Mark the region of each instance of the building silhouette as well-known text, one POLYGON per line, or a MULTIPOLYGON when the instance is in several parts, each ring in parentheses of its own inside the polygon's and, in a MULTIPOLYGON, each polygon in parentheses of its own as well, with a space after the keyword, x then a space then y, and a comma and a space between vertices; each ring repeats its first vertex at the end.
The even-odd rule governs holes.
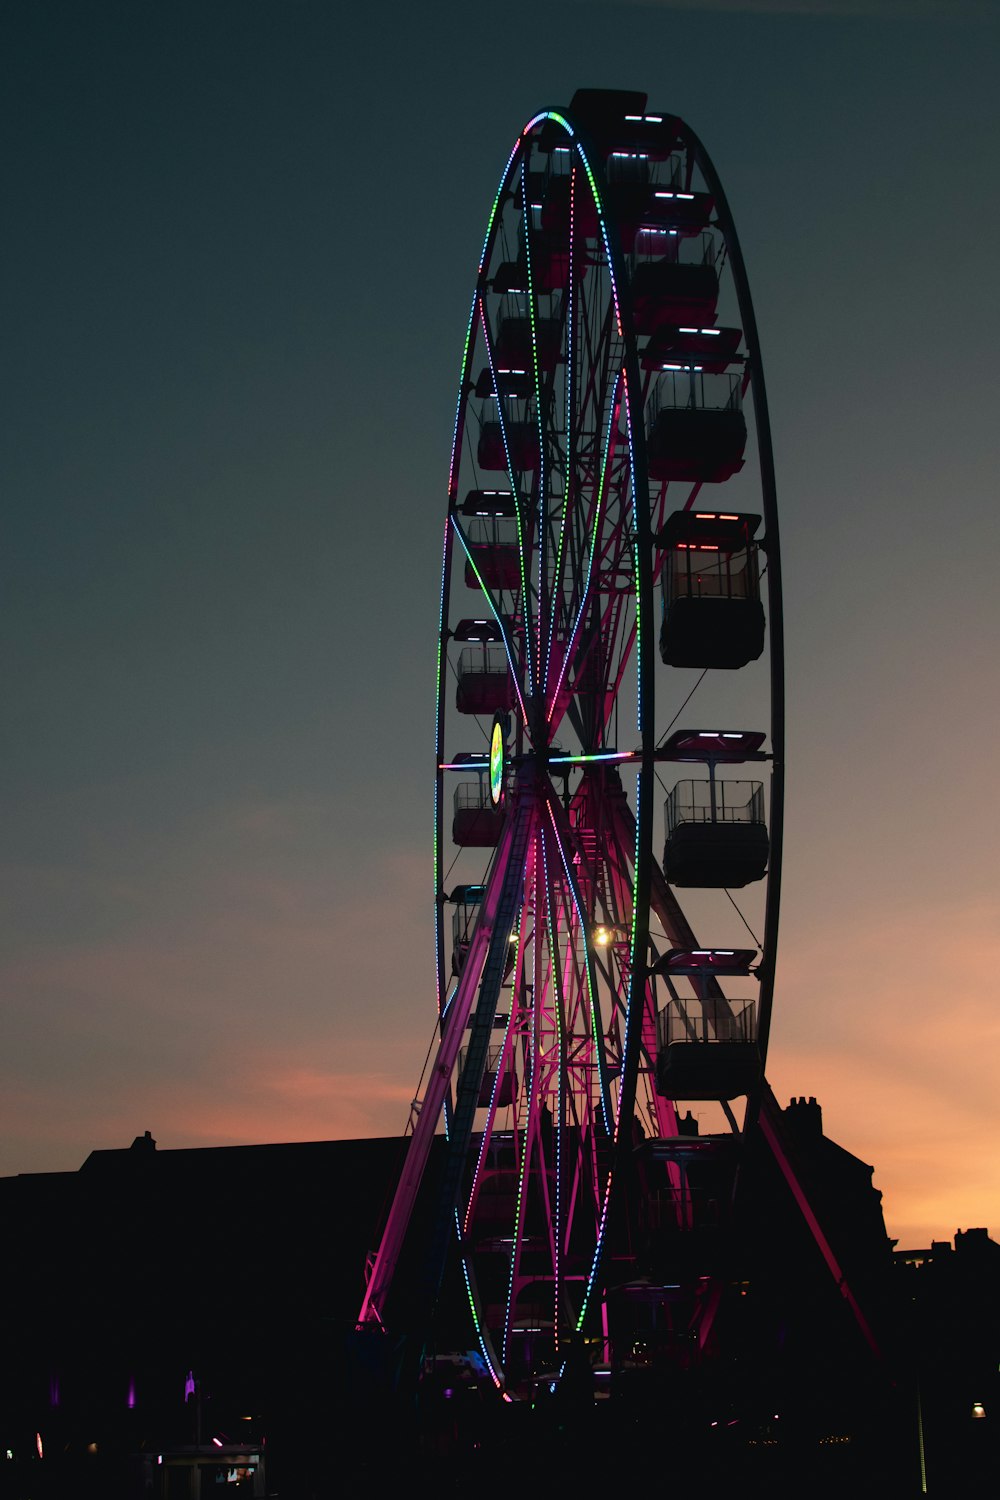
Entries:
MULTIPOLYGON (((673 1473, 693 1483, 759 1479, 773 1494, 828 1493, 974 1495, 996 1471, 1000 1332, 1000 1248, 979 1228, 917 1252, 892 1249, 870 1167, 825 1136, 816 1099, 799 1098, 782 1111, 785 1145, 865 1321, 861 1327, 762 1136, 753 1133, 741 1171, 716 1352, 704 1362, 641 1349, 598 1390, 585 1356, 576 1353, 560 1396, 506 1408, 480 1387, 457 1274, 447 1279, 432 1338, 420 1351, 442 1356, 417 1398, 392 1386, 397 1347, 390 1339, 358 1344, 353 1333, 368 1254, 403 1160, 404 1142, 384 1139, 161 1151, 148 1131, 126 1149, 93 1151, 78 1171, 0 1178, 4 1303, 0 1383, 0 1497, 179 1497, 274 1493, 303 1499, 339 1492, 377 1494, 394 1473, 414 1494, 473 1484, 481 1494, 503 1493, 532 1453, 571 1476, 612 1483, 627 1450, 635 1479, 661 1474, 665 1444, 673 1473)), ((405 1308, 434 1198, 435 1157, 402 1268, 398 1304, 405 1308)))

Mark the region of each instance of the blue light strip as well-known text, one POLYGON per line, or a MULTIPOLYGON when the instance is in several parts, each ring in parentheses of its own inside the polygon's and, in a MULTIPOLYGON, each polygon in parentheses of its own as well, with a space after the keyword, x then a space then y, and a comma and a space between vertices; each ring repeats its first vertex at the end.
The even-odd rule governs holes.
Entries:
MULTIPOLYGON (((522 203, 525 255, 527 271, 527 297, 532 349, 532 368, 534 385, 539 454, 538 478, 537 583, 536 611, 537 619, 537 658, 541 672, 544 584, 546 491, 544 434, 542 416, 541 388, 538 358, 538 335, 531 261, 530 212, 527 195, 527 156, 522 164, 522 203)), ((528 601, 525 600, 525 631, 530 631, 528 601)))
MULTIPOLYGON (((625 1078, 630 1034, 629 1021, 636 998, 636 929, 638 910, 634 897, 635 884, 639 867, 640 842, 641 770, 636 781, 636 827, 633 860, 633 893, 630 953, 629 989, 625 1012, 624 1042, 619 1079, 625 1078)), ((594 1257, 577 1324, 578 1331, 582 1330, 600 1264, 612 1191, 613 1169, 608 1178, 594 1257)), ((641 616, 640 577, 637 540, 633 548, 633 563, 636 591, 636 655, 638 696, 637 700, 638 722, 642 724, 641 679, 642 645, 640 625, 641 616)), ((632 417, 627 378, 624 383, 626 423, 630 454, 630 483, 633 517, 633 535, 637 534, 635 523, 635 473, 632 417)), ((621 1098, 614 1130, 614 1141, 617 1148, 621 1116, 621 1098)), ((645 973, 639 977, 644 992, 645 973)), ((642 993, 639 1004, 645 999, 642 993)))
POLYGON ((456 1209, 455 1214, 456 1231, 459 1242, 461 1264, 467 1292, 467 1296, 472 1315, 477 1338, 488 1370, 497 1389, 503 1391, 503 1380, 494 1367, 486 1340, 482 1329, 475 1298, 473 1294, 464 1250, 458 1212, 456 1209))
POLYGON ((480 276, 485 266, 496 215, 511 167, 520 149, 524 131, 521 136, 517 139, 512 148, 500 180, 490 213, 478 270, 480 276))
POLYGON ((567 338, 566 383, 566 457, 564 480, 564 496, 555 569, 553 575, 552 597, 545 664, 541 687, 544 698, 547 689, 552 647, 556 626, 556 616, 567 520, 571 494, 571 482, 574 477, 571 464, 573 424, 573 322, 575 313, 574 282, 575 200, 577 169, 575 163, 571 166, 570 185, 570 225, 566 320, 567 338))

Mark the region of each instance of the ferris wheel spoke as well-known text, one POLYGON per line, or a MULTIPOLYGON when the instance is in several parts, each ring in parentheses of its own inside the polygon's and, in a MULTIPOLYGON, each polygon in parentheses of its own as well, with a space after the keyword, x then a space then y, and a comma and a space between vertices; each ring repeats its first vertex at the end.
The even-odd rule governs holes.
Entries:
MULTIPOLYGON (((369 1280, 359 1322, 382 1322, 385 1297, 394 1273, 438 1122, 444 1109, 474 999, 478 996, 480 1005, 495 1005, 496 997, 482 994, 485 988, 498 990, 502 969, 501 949, 508 941, 502 930, 505 921, 509 923, 510 894, 517 881, 518 850, 535 818, 535 808, 525 803, 509 822, 493 864, 467 960, 450 1004, 442 1015, 442 1033, 416 1122, 402 1175, 369 1280)), ((464 1129, 469 1107, 461 1118, 456 1107, 451 1131, 464 1129)))
POLYGON ((581 1003, 586 1003, 597 1073, 598 1095, 605 1127, 609 1135, 613 1130, 614 1112, 606 1052, 601 1000, 594 967, 594 959, 588 923, 589 906, 580 888, 574 861, 583 860, 585 852, 575 838, 567 815, 555 795, 550 793, 546 804, 555 844, 572 902, 580 937, 583 959, 582 975, 586 986, 581 985, 581 1003))
MULTIPOLYGON (((487 1116, 462 1218, 462 1233, 467 1233, 476 1209, 484 1166, 488 1156, 505 1087, 511 1092, 511 1104, 507 1107, 516 1109, 516 1079, 518 1024, 519 1018, 513 1003, 508 1014, 487 1111, 487 1116)), ((520 992, 523 975, 523 958, 525 949, 521 929, 524 910, 523 906, 512 939, 515 949, 512 983, 512 996, 520 992)), ((530 845, 525 866, 525 886, 530 882, 535 846, 530 845)))
POLYGON ((521 713, 523 723, 528 724, 528 711, 521 688, 517 656, 509 622, 497 608, 489 591, 483 581, 475 562, 472 552, 456 517, 453 513, 450 517, 451 526, 460 543, 470 567, 474 570, 485 601, 493 617, 498 630, 507 660, 510 676, 521 713))
MULTIPOLYGON (((641 1045, 643 1061, 640 1067, 648 1082, 646 1102, 654 1117, 659 1137, 677 1134, 677 1116, 673 1102, 665 1098, 653 1085, 653 1075, 658 1047, 656 998, 654 985, 648 979, 643 982, 642 1002, 641 1045)), ((606 867, 611 888, 614 910, 622 915, 618 919, 629 932, 631 927, 634 875, 631 862, 634 857, 634 837, 630 846, 622 842, 619 828, 613 824, 605 845, 607 850, 606 867)), ((626 997, 619 992, 619 1008, 624 1012, 626 997)))
MULTIPOLYGON (((547 1029, 554 1045, 555 1067, 549 1070, 556 1087, 548 1091, 555 1097, 555 1111, 549 1111, 555 1131, 555 1192, 551 1192, 547 1165, 543 1162, 539 1178, 547 1209, 553 1281, 555 1336, 558 1344, 558 1310, 561 1300, 562 1206, 560 1184, 562 1130, 565 1124, 566 1104, 566 1029, 573 1021, 566 1013, 566 997, 571 988, 572 929, 566 926, 565 913, 560 907, 547 852, 547 829, 543 823, 539 833, 543 862, 550 976, 551 1019, 547 1029), (559 933, 566 935, 563 954, 559 950, 559 933)), ((539 1139, 544 1154, 544 1133, 539 1139)))
POLYGON ((504 453, 506 469, 515 508, 521 576, 521 598, 528 692, 530 697, 534 690, 534 673, 532 649, 531 568, 532 529, 531 524, 531 509, 516 475, 521 471, 515 467, 503 397, 503 384, 499 381, 495 353, 484 298, 479 296, 479 318, 497 411, 497 420, 504 453))
POLYGON ((571 662, 586 608, 591 596, 595 556, 598 547, 600 518, 606 500, 609 460, 613 453, 617 425, 619 376, 616 376, 612 393, 612 410, 608 420, 600 472, 594 491, 593 519, 590 540, 587 547, 585 567, 579 573, 578 597, 570 599, 570 610, 575 604, 576 610, 564 642, 559 642, 557 664, 557 679, 547 704, 546 719, 554 731, 558 724, 556 713, 568 667, 571 662))
MULTIPOLYGON (((540 691, 544 681, 543 667, 544 655, 543 633, 546 610, 544 604, 548 533, 545 521, 547 486, 547 457, 544 417, 545 405, 539 356, 538 314, 532 268, 531 241, 532 237, 531 210, 528 199, 528 169, 523 165, 521 176, 522 217, 527 275, 527 300, 532 364, 530 375, 533 385, 538 447, 537 479, 538 515, 536 542, 537 559, 535 641, 540 691)), ((531 624, 525 616, 525 632, 529 631, 531 624)))

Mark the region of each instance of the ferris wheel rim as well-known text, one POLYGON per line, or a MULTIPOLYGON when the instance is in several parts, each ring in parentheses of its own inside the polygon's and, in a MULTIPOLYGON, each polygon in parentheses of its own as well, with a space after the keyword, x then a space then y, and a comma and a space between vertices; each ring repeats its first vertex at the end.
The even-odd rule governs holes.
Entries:
MULTIPOLYGON (((549 120, 564 129, 583 167, 597 213, 604 242, 615 317, 627 363, 623 363, 620 379, 624 392, 626 429, 629 452, 630 498, 633 529, 636 534, 635 559, 645 573, 645 589, 640 575, 636 608, 636 627, 638 640, 632 652, 636 664, 637 710, 644 762, 652 745, 652 719, 644 709, 651 701, 651 691, 642 692, 641 674, 644 661, 649 675, 651 620, 651 585, 649 577, 648 502, 644 491, 638 498, 635 489, 635 474, 644 474, 644 466, 636 468, 635 451, 644 441, 641 422, 634 422, 631 391, 640 390, 634 344, 626 337, 623 311, 621 254, 613 224, 607 224, 596 178, 587 155, 586 146, 566 116, 557 111, 543 111, 532 118, 523 129, 507 161, 493 205, 479 265, 476 288, 471 307, 463 357, 449 477, 449 518, 446 530, 442 571, 441 616, 439 630, 438 694, 436 747, 435 816, 437 851, 443 846, 444 709, 447 644, 449 637, 450 574, 456 558, 456 536, 473 570, 474 562, 453 514, 458 502, 457 488, 467 416, 470 356, 478 318, 482 326, 494 387, 499 389, 489 338, 484 304, 486 291, 485 278, 498 225, 498 209, 510 183, 520 170, 521 158, 530 147, 531 132, 549 120), (643 634, 648 647, 643 655, 641 648, 643 634)), ((645 946, 645 898, 636 903, 633 893, 629 997, 626 1014, 626 1054, 636 1052, 634 1028, 628 1020, 638 1012, 635 993, 637 986, 635 954, 645 946)), ((482 585, 481 594, 495 620, 515 685, 523 726, 529 729, 529 717, 508 632, 486 586, 482 585)), ((647 852, 636 851, 634 870, 641 884, 651 842, 651 774, 640 765, 640 780, 643 784, 641 826, 647 852)), ((596 1276, 613 1175, 610 1171, 605 1179, 598 1243, 589 1268, 587 1295, 579 1316, 582 1324, 596 1276)), ((440 1003, 444 1008, 443 957, 443 912, 441 866, 436 857, 438 983, 440 1003)), ((631 1129, 631 1099, 628 1088, 618 1090, 619 1107, 613 1126, 614 1139, 631 1129)), ((518 529, 523 571, 523 544, 518 486, 508 449, 508 477, 518 513, 518 529)), ((471 1287, 470 1303, 490 1369, 495 1374, 496 1355, 487 1351, 488 1337, 480 1327, 471 1287)), ((547 759, 547 744, 535 748, 535 758, 542 763, 547 759)), ((540 399, 538 409, 540 447, 544 447, 540 399)), ((545 765, 546 795, 555 794, 545 765)), ((541 629, 539 625, 538 652, 541 667, 541 629)), ((646 978, 640 973, 638 983, 644 992, 646 978)), ((456 1214, 456 1227, 461 1241, 462 1226, 456 1214)), ((541 616, 543 603, 540 596, 538 608, 541 616)), ((525 635, 532 634, 526 625, 525 635)), ((529 687, 531 670, 529 654, 529 687)))
MULTIPOLYGON (((638 761, 634 856, 632 864, 632 939, 629 962, 629 991, 615 1136, 614 1166, 608 1176, 588 1285, 580 1320, 581 1325, 598 1275, 611 1183, 622 1168, 629 1153, 629 1128, 636 1095, 636 1074, 640 1065, 639 1031, 645 1002, 634 1004, 637 985, 645 990, 646 978, 636 955, 646 951, 648 918, 652 903, 652 875, 656 864, 652 851, 652 809, 654 762, 654 728, 651 641, 652 587, 650 517, 643 409, 645 397, 638 369, 638 358, 629 305, 630 289, 623 271, 623 255, 616 222, 606 216, 597 180, 590 164, 586 131, 573 122, 570 111, 546 110, 534 115, 519 135, 508 158, 492 208, 480 260, 465 341, 448 485, 448 516, 444 537, 438 648, 438 696, 436 726, 435 815, 435 888, 437 963, 439 1009, 443 1017, 450 1006, 444 970, 443 816, 446 773, 452 766, 446 761, 444 737, 452 578, 453 566, 463 564, 477 575, 475 562, 456 519, 462 445, 466 438, 470 399, 470 352, 481 330, 492 382, 501 414, 499 421, 518 526, 518 545, 526 612, 529 595, 524 572, 524 547, 520 498, 503 421, 496 367, 491 351, 485 299, 488 291, 488 270, 499 222, 498 214, 512 181, 516 180, 533 131, 551 120, 566 131, 585 171, 598 213, 619 330, 624 329, 621 383, 625 401, 630 464, 630 491, 635 534, 636 618, 637 647, 633 653, 637 686, 637 707, 641 744, 620 758, 638 761), (643 489, 644 500, 637 500, 637 488, 643 489), (638 419, 633 404, 638 399, 638 419)), ((531 653, 534 645, 538 673, 541 681, 544 638, 540 617, 537 638, 528 624, 524 626, 527 675, 520 678, 509 628, 480 577, 481 593, 509 665, 516 695, 514 707, 530 740, 534 672, 531 653)), ((744 270, 742 283, 738 286, 741 320, 753 364, 754 413, 761 439, 759 458, 766 448, 770 463, 770 512, 768 534, 777 545, 776 513, 773 503, 773 474, 762 366, 744 270)), ((777 875, 780 864, 780 771, 784 758, 775 754, 772 774, 779 814, 774 861, 768 873, 768 921, 765 931, 765 956, 772 960, 767 1001, 761 1012, 769 1018, 773 976, 773 941, 776 934, 778 888, 777 875)), ((773 630, 768 645, 774 683, 775 648, 780 646, 780 585, 777 567, 769 586, 769 619, 773 630)), ((678 120, 678 131, 704 177, 717 176, 697 138, 678 120)), ((723 231, 726 247, 743 265, 730 215, 719 185, 720 220, 727 218, 723 231)), ((544 773, 547 796, 555 789, 548 777, 548 741, 535 746, 531 757, 535 769, 544 773)), ((494 1354, 490 1369, 499 1388, 504 1388, 503 1361, 494 1354)), ((540 449, 545 451, 540 400, 536 401, 540 449)), ((777 697, 771 688, 772 745, 777 749, 774 727, 777 697)), ((532 347, 537 369, 538 348, 532 328, 532 347)), ((455 1226, 461 1243, 462 1227, 457 1214, 455 1226)), ((527 204, 527 188, 522 175, 522 194, 527 204)), ((541 548, 539 544, 539 574, 541 578, 541 548)), ((519 774, 515 766, 513 778, 516 785, 519 774)), ((470 1292, 474 1318, 477 1310, 470 1292)), ((778 676, 781 680, 779 648, 778 676)))

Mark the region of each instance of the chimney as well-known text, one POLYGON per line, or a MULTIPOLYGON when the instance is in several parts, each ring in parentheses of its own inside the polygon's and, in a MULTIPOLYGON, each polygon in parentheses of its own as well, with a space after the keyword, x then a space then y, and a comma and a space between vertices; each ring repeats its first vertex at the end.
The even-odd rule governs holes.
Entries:
POLYGON ((823 1134, 822 1125, 822 1112, 815 1096, 801 1096, 790 1100, 789 1106, 783 1112, 790 1127, 800 1139, 812 1141, 821 1139, 823 1134))

